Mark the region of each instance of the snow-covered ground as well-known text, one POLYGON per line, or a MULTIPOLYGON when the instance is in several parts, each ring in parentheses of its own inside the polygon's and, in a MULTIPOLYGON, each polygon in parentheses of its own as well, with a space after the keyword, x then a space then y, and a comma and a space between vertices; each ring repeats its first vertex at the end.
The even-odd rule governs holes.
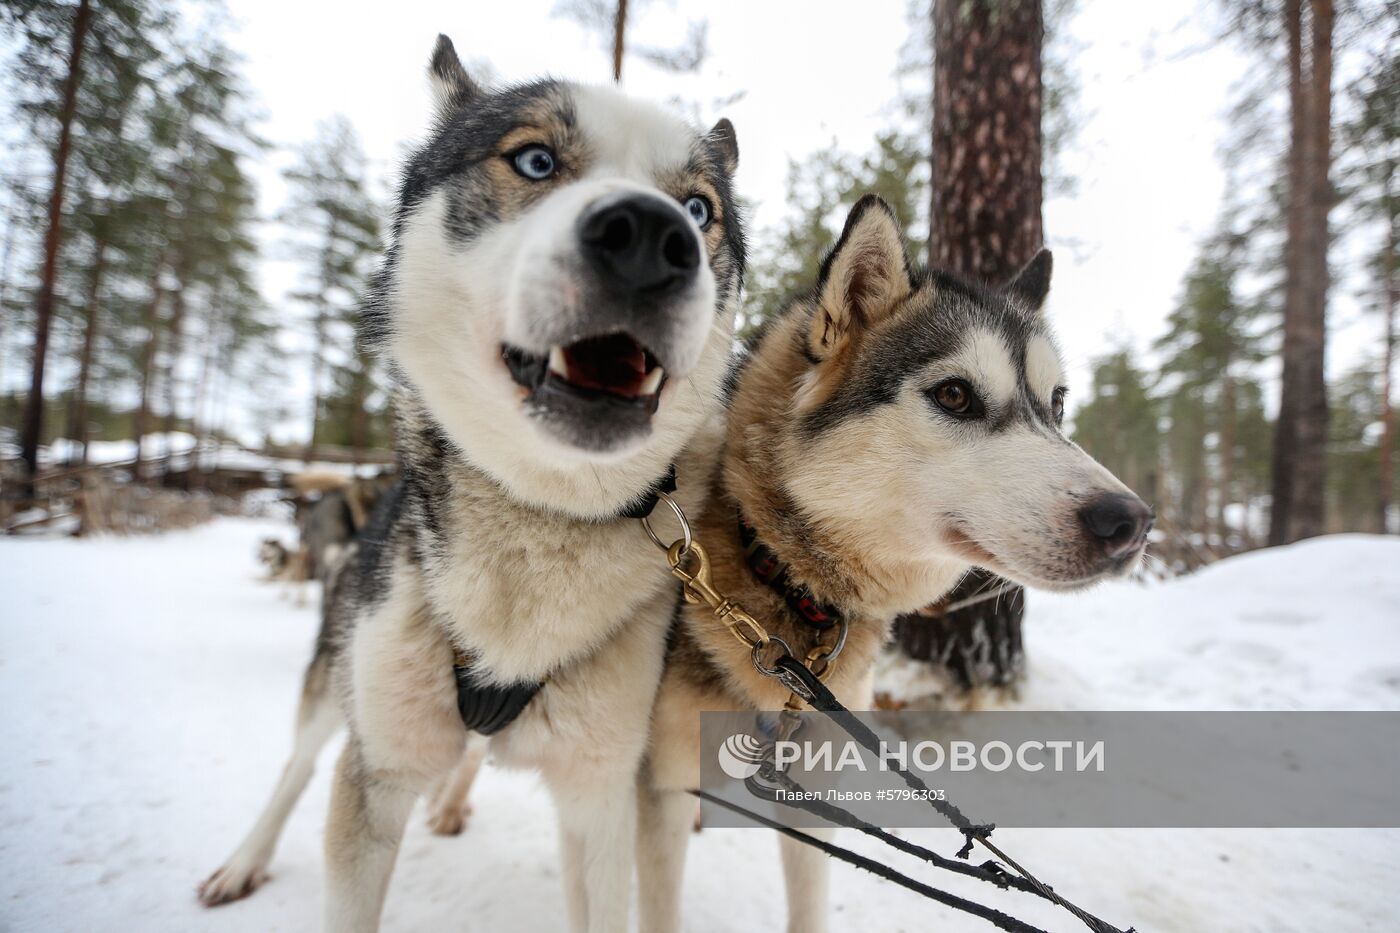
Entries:
MULTIPOLYGON (((333 748, 289 824, 268 885, 247 900, 206 912, 195 904, 194 888, 238 840, 263 802, 288 752, 293 705, 316 625, 313 596, 300 608, 282 586, 257 582, 256 544, 266 534, 291 539, 290 527, 266 521, 224 519, 198 529, 149 538, 0 541, 0 930, 297 931, 317 928, 320 906, 320 840, 333 748)), ((1076 597, 1033 594, 1027 634, 1032 670, 1022 705, 1043 708, 1400 709, 1400 540, 1341 536, 1237 558, 1180 581, 1157 585, 1115 584, 1076 597)), ((1120 926, 1146 931, 1253 931, 1392 930, 1400 926, 1400 831, 1006 831, 996 840, 1067 895, 1120 926)), ((476 814, 460 838, 434 838, 416 814, 404 845, 385 914, 385 930, 468 929, 509 932, 560 929, 563 914, 550 801, 532 776, 487 768, 474 791, 476 814)), ((697 932, 781 930, 783 910, 776 844, 764 830, 706 830, 693 840, 685 890, 686 929, 697 932)), ((855 931, 990 930, 842 865, 833 869, 834 929, 855 931)), ((1079 929, 1075 920, 1031 898, 937 877, 937 883, 1054 930, 1079 929)), ((928 830, 908 834, 951 853, 959 843, 950 833, 928 830)), ((849 833, 842 842, 881 855, 849 833)))

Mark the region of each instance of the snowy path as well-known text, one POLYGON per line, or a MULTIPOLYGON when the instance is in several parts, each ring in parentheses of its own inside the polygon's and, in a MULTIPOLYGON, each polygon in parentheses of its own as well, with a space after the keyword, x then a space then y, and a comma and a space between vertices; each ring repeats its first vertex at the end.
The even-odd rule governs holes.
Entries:
MULTIPOLYGON (((289 528, 264 522, 223 520, 199 529, 152 538, 0 541, 0 930, 315 930, 320 910, 320 831, 326 807, 332 748, 287 829, 267 886, 250 899, 208 912, 195 905, 194 886, 238 840, 267 794, 288 750, 293 705, 315 628, 314 605, 298 609, 279 586, 256 583, 255 544, 264 534, 292 535, 289 528)), ((1242 558, 1166 586, 1113 585, 1079 597, 1034 595, 1028 639, 1034 669, 1023 705, 1047 708, 1233 708, 1394 709, 1400 706, 1400 541, 1350 536, 1242 558)), ((1072 897, 1111 920, 1146 931, 1253 931, 1392 930, 1400 926, 1400 831, 1004 831, 997 839, 1072 897)), ((465 834, 452 840, 432 837, 415 814, 385 910, 385 930, 465 929, 504 932, 559 929, 563 914, 550 803, 532 776, 487 768, 474 793, 476 812, 465 834)), ((760 830, 710 830, 692 845, 685 894, 687 929, 696 932, 782 929, 776 843, 760 830)), ((944 912, 870 877, 835 868, 836 931, 982 930, 991 928, 944 912)), ((1052 929, 1074 930, 1074 921, 1031 900, 989 892, 972 883, 947 885, 1052 929)), ((958 844, 946 832, 918 831, 910 834, 951 852, 958 844)), ((842 842, 873 852, 849 833, 842 842)))

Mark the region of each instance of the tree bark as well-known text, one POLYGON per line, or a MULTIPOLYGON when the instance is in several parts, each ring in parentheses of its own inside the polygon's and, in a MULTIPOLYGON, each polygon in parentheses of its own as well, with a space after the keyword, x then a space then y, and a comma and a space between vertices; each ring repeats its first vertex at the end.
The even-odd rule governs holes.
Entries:
POLYGON ((43 262, 36 304, 36 316, 32 376, 21 435, 21 456, 26 468, 24 497, 32 496, 44 412, 43 381, 54 301, 58 256, 62 240, 62 210, 67 169, 71 147, 71 128, 76 107, 76 97, 81 78, 82 55, 90 18, 90 0, 80 0, 74 18, 67 71, 59 113, 59 135, 54 154, 54 180, 49 202, 43 262))
POLYGON ((370 381, 369 374, 369 363, 364 353, 357 353, 355 364, 356 368, 352 378, 351 445, 354 465, 360 465, 363 451, 369 447, 368 430, 368 413, 366 407, 370 381))
POLYGON ((934 34, 934 84, 930 234, 930 263, 982 281, 1002 283, 1031 258, 1043 244, 1042 201, 1042 48, 1044 32, 1041 0, 935 0, 932 11, 934 34))
POLYGON ((163 456, 164 472, 169 475, 173 453, 172 435, 176 427, 177 371, 183 349, 183 320, 185 307, 184 288, 184 275, 182 271, 172 294, 171 311, 166 328, 168 339, 166 349, 166 363, 163 374, 163 381, 166 409, 162 422, 162 432, 165 436, 163 456))
POLYGON ((164 257, 156 262, 151 283, 152 295, 146 309, 145 320, 147 339, 142 355, 139 400, 137 413, 133 427, 136 444, 134 474, 137 480, 144 479, 145 436, 149 431, 151 386, 159 339, 159 311, 163 296, 160 280, 164 257))
POLYGON ((1229 551, 1230 529, 1225 511, 1234 498, 1233 489, 1235 472, 1234 467, 1236 439, 1237 402, 1233 378, 1229 374, 1229 367, 1227 362, 1222 388, 1221 407, 1221 422, 1219 432, 1219 448, 1220 452, 1217 515, 1217 532, 1222 547, 1229 551))
MULTIPOLYGON (((1043 10, 1040 0, 934 0, 932 11, 934 38, 934 92, 932 136, 932 172, 929 249, 931 263, 970 278, 1002 284, 1043 246, 1042 81, 1043 10)), ((1013 685, 1025 672, 1021 625, 1024 612, 1024 591, 981 570, 971 573, 935 607, 898 619, 896 632, 907 653, 939 663, 955 684, 964 688, 1013 685), (950 611, 946 608, 990 591, 1000 595, 950 611)))
POLYGON ((1390 533, 1389 517, 1392 504, 1394 445, 1394 415, 1391 402, 1395 341, 1396 308, 1400 301, 1400 271, 1397 267, 1397 259, 1400 255, 1400 217, 1391 217, 1387 253, 1383 268, 1385 278, 1384 295, 1384 339, 1380 410, 1382 428, 1379 449, 1378 492, 1379 526, 1381 533, 1390 533))
POLYGON ((614 22, 613 67, 613 75, 615 83, 620 83, 625 49, 625 34, 628 4, 628 0, 618 0, 614 22))
POLYGON ((1333 6, 1331 0, 1309 0, 1306 37, 1302 0, 1286 0, 1291 134, 1288 167, 1287 239, 1280 407, 1273 454, 1272 501, 1269 544, 1284 544, 1324 533, 1328 409, 1325 376, 1326 309, 1329 280, 1327 257, 1329 242, 1328 217, 1334 198, 1330 177, 1330 160, 1333 6))
POLYGON ((78 463, 87 465, 89 432, 87 397, 94 350, 99 328, 99 308, 101 288, 105 272, 108 247, 105 236, 99 231, 95 246, 95 253, 84 313, 84 326, 77 378, 73 398, 70 405, 68 435, 72 441, 81 445, 78 463))

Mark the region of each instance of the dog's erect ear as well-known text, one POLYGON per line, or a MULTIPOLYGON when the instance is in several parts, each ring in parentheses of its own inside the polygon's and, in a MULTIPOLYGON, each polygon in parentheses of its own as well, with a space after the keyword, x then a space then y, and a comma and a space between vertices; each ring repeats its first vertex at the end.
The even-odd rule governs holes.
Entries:
POLYGON ((726 171, 732 174, 737 168, 739 156, 736 134, 733 124, 726 118, 721 118, 714 126, 707 135, 708 139, 723 160, 723 164, 726 171))
POLYGON ((445 35, 439 34, 429 66, 429 75, 438 117, 445 119, 480 93, 480 88, 468 75, 460 60, 450 39, 445 35))
POLYGON ((865 195, 852 209, 839 240, 823 262, 818 289, 818 305, 814 312, 808 337, 808 351, 817 360, 826 359, 846 344, 853 331, 870 326, 881 319, 913 290, 899 224, 891 208, 877 195, 865 195))
POLYGON ((1042 309, 1050 288, 1053 262, 1051 253, 1047 248, 1043 248, 1007 283, 1005 290, 1022 301, 1034 312, 1042 309))

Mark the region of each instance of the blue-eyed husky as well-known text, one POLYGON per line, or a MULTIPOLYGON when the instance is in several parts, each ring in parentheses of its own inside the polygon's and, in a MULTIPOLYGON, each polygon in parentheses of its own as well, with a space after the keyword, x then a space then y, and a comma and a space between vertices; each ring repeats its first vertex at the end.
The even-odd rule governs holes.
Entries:
POLYGON ((573 929, 607 933, 626 929, 635 834, 634 782, 676 599, 675 584, 636 520, 674 469, 681 501, 697 512, 718 451, 717 419, 744 259, 743 238, 731 181, 738 157, 733 128, 722 120, 707 135, 613 90, 549 81, 489 91, 469 79, 447 38, 440 39, 430 65, 438 113, 429 141, 408 160, 386 259, 367 303, 365 336, 386 354, 398 376, 400 479, 363 535, 356 560, 335 584, 304 690, 293 757, 262 818, 228 862, 204 883, 200 896, 210 905, 245 895, 261 881, 283 822, 310 775, 316 752, 342 721, 350 734, 336 770, 327 833, 326 929, 337 932, 375 930, 404 824, 413 801, 462 760, 469 717, 492 738, 495 758, 540 768, 558 803, 567 900, 573 929))
MULTIPOLYGON (((1135 567, 1152 521, 1149 508, 1061 433, 1065 389, 1060 358, 1041 307, 1049 290, 1051 255, 1043 251, 1001 291, 909 266, 894 216, 880 199, 868 196, 854 207, 813 293, 793 303, 758 339, 736 379, 720 473, 694 533, 708 551, 716 589, 741 605, 803 658, 816 647, 834 645, 832 626, 843 617, 849 634, 827 684, 849 709, 870 709, 872 666, 894 616, 937 601, 973 565, 1026 585, 1069 590, 1135 567)), ((640 793, 642 838, 639 860, 643 931, 663 933, 679 929, 679 882, 694 803, 683 791, 699 785, 699 711, 781 709, 788 692, 757 672, 749 650, 727 631, 707 605, 687 608, 669 652, 640 793)), ((791 933, 818 933, 826 928, 825 855, 783 839, 791 933)))

